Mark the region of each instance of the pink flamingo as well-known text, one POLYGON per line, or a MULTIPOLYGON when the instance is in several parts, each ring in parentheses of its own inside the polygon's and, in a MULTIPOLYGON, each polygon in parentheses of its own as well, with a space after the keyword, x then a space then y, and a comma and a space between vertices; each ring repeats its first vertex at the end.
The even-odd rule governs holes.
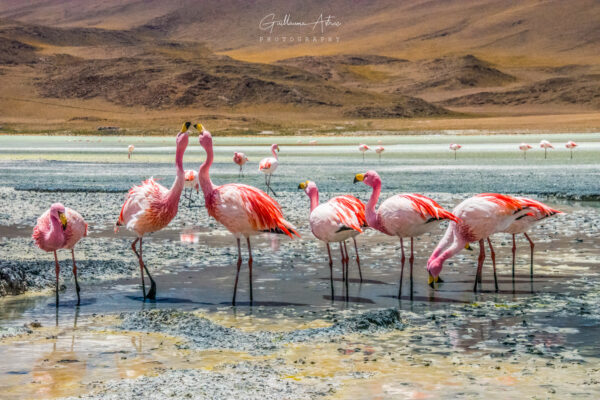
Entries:
POLYGON ((198 194, 199 192, 199 183, 197 173, 193 170, 184 170, 184 189, 187 194, 183 196, 188 198, 188 208, 191 204, 192 198, 192 191, 194 188, 198 194))
POLYGON ((240 152, 234 152, 233 160, 239 167, 239 177, 243 176, 243 167, 245 163, 249 161, 248 157, 244 153, 240 152))
POLYGON ((514 282, 515 272, 515 257, 516 253, 515 234, 522 234, 528 239, 530 246, 530 276, 533 280, 533 256, 535 244, 528 235, 527 231, 534 225, 546 218, 562 212, 550 207, 536 200, 523 197, 517 197, 515 198, 521 202, 521 204, 529 208, 529 212, 517 218, 504 232, 512 234, 512 276, 514 282))
POLYGON ((58 289, 60 268, 56 251, 59 249, 70 249, 72 254, 73 272, 75 282, 77 298, 77 305, 80 305, 80 288, 77 278, 77 268, 74 253, 74 247, 83 237, 87 236, 87 231, 88 225, 80 214, 72 209, 64 207, 61 203, 55 203, 44 213, 39 217, 33 231, 32 237, 36 245, 41 249, 47 252, 53 252, 55 261, 56 287, 56 308, 59 304, 59 296, 58 289))
POLYGON ((461 149, 463 147, 460 144, 452 143, 449 146, 450 150, 454 151, 455 161, 457 158, 457 151, 461 149))
POLYGON ((345 195, 334 197, 324 204, 319 204, 319 193, 317 185, 312 180, 299 183, 298 189, 304 190, 310 200, 310 212, 309 221, 312 232, 317 239, 325 242, 329 258, 331 288, 333 297, 333 275, 332 268, 333 264, 329 243, 336 242, 340 244, 343 276, 347 287, 348 277, 348 263, 349 259, 345 241, 351 237, 354 243, 360 279, 362 283, 362 274, 359 255, 355 237, 363 232, 362 228, 366 227, 365 206, 360 200, 353 196, 345 195))
POLYGON ((131 159, 132 154, 135 148, 136 147, 132 144, 128 146, 128 159, 131 159))
POLYGON ((385 150, 386 149, 382 146, 377 146, 375 150, 375 151, 379 156, 379 162, 381 159, 381 155, 385 150))
POLYGON ((573 141, 568 141, 565 145, 566 148, 570 150, 570 158, 573 159, 573 149, 574 149, 579 145, 573 141))
POLYGON ((248 263, 249 275, 250 303, 253 303, 252 278, 252 265, 253 261, 250 242, 250 236, 266 232, 285 234, 293 238, 293 235, 300 236, 296 231, 293 225, 284 219, 279 204, 264 192, 252 186, 241 184, 227 184, 215 187, 210 178, 209 171, 214 159, 212 136, 200 123, 193 126, 200 132, 199 139, 200 145, 205 149, 207 156, 205 162, 200 166, 199 173, 200 186, 204 194, 205 204, 208 214, 220 223, 236 237, 238 250, 237 269, 232 304, 235 305, 239 274, 242 261, 240 238, 245 237, 247 242, 249 257, 248 263))
POLYGON ((138 235, 130 246, 138 259, 141 274, 143 298, 156 299, 156 285, 143 260, 142 242, 144 234, 158 231, 166 227, 177 214, 180 197, 184 187, 185 175, 183 168, 183 156, 188 144, 188 129, 192 123, 186 121, 176 138, 176 154, 175 158, 176 170, 176 177, 170 189, 159 184, 153 178, 143 181, 141 185, 132 187, 129 192, 123 205, 115 229, 116 233, 120 226, 124 226, 138 235), (147 294, 145 290, 144 271, 145 269, 152 286, 147 294), (136 245, 139 240, 139 254, 136 249, 136 245))
POLYGON ((365 144, 361 144, 358 146, 358 150, 362 153, 363 161, 364 163, 365 159, 365 152, 371 149, 370 148, 370 147, 365 144))
POLYGON ((430 276, 429 283, 433 288, 433 282, 438 282, 444 261, 461 251, 468 243, 478 241, 480 250, 474 288, 473 292, 477 290, 477 285, 481 280, 481 272, 485 257, 484 240, 487 240, 490 249, 494 273, 495 289, 498 291, 495 263, 495 253, 489 238, 493 233, 504 231, 518 218, 527 212, 526 206, 516 198, 506 195, 490 193, 483 193, 465 200, 455 207, 452 212, 459 219, 450 223, 444 236, 428 260, 427 268, 430 276))
POLYGON ((523 156, 525 160, 526 158, 526 152, 533 148, 532 147, 532 146, 526 143, 522 143, 519 145, 519 149, 523 152, 523 156))
POLYGON ((278 196, 276 194, 270 186, 272 175, 278 167, 278 157, 276 151, 279 152, 279 146, 276 144, 272 144, 271 148, 271 152, 273 155, 273 157, 268 157, 261 160, 259 164, 259 169, 265 176, 265 183, 267 187, 267 195, 270 190, 274 196, 278 196))
POLYGON ((375 171, 369 171, 363 174, 357 174, 354 179, 354 183, 361 181, 374 189, 366 206, 366 219, 370 227, 391 236, 399 236, 402 254, 401 259, 401 270, 398 297, 401 298, 403 273, 405 260, 403 238, 410 238, 410 245, 411 251, 409 260, 410 264, 410 277, 411 297, 413 292, 413 267, 414 261, 413 238, 431 231, 443 220, 447 219, 454 222, 458 222, 458 218, 446 210, 433 200, 420 194, 398 194, 387 199, 375 210, 381 192, 382 180, 375 171))
POLYGON ((550 142, 546 140, 542 140, 541 142, 540 140, 540 147, 544 149, 545 151, 545 160, 547 157, 547 151, 549 148, 554 149, 554 147, 550 142))

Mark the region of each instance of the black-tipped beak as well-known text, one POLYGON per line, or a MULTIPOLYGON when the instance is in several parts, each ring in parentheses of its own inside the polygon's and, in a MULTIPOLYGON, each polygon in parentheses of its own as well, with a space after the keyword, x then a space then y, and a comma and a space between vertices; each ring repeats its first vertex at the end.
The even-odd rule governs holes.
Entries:
POLYGON ((361 182, 355 177, 354 176, 353 183, 356 184, 357 182, 361 182))
POLYGON ((297 189, 300 190, 304 189, 302 188, 302 184, 299 184, 297 189))

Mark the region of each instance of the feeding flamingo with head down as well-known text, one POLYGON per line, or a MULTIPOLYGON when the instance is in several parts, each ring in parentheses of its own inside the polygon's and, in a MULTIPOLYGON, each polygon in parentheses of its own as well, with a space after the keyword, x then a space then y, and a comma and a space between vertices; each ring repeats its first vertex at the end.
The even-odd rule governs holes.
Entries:
POLYGON ((243 167, 245 163, 249 161, 248 157, 244 153, 240 152, 234 152, 233 160, 239 167, 239 177, 243 176, 243 167))
POLYGON ((331 290, 333 299, 333 275, 332 268, 333 264, 329 243, 335 242, 339 243, 342 262, 343 279, 347 286, 349 272, 348 265, 349 258, 345 241, 351 238, 354 242, 357 263, 361 283, 362 281, 362 274, 359 255, 355 237, 360 234, 367 225, 365 214, 365 205, 356 197, 348 195, 337 196, 324 203, 319 204, 319 192, 316 184, 312 180, 299 183, 298 189, 304 190, 310 200, 310 212, 309 221, 312 232, 317 239, 325 242, 329 258, 331 290))
POLYGON ((59 304, 59 298, 58 289, 60 268, 56 251, 59 249, 67 249, 71 250, 73 266, 73 272, 75 283, 77 298, 77 305, 80 305, 80 288, 77 278, 77 268, 74 253, 74 247, 83 237, 87 236, 87 224, 81 215, 72 209, 64 207, 61 203, 55 203, 43 214, 38 219, 33 231, 32 237, 36 246, 45 251, 54 253, 56 281, 56 308, 59 304))
POLYGON ((526 214, 519 217, 506 229, 502 231, 512 235, 512 276, 514 282, 515 272, 515 258, 516 252, 515 235, 523 233, 530 245, 530 276, 533 280, 533 256, 535 244, 528 235, 527 232, 532 226, 545 219, 561 212, 550 207, 536 200, 523 197, 516 197, 523 205, 529 208, 529 210, 526 214))
POLYGON ((252 186, 241 184, 227 184, 216 187, 210 179, 209 171, 214 159, 212 135, 200 124, 195 124, 196 129, 200 132, 199 141, 207 154, 205 162, 200 166, 199 173, 200 186, 204 194, 205 204, 208 214, 220 223, 236 237, 238 250, 237 269, 232 303, 235 305, 239 274, 242 261, 240 238, 245 237, 247 242, 249 257, 248 261, 249 275, 250 302, 253 303, 252 278, 252 269, 253 261, 250 242, 250 236, 266 232, 284 234, 293 239, 293 235, 299 236, 293 225, 284 219, 281 209, 278 203, 262 191, 252 186))
POLYGON ((545 150, 544 157, 546 160, 547 156, 547 150, 550 149, 554 149, 554 147, 550 142, 546 140, 542 140, 541 142, 540 140, 540 147, 544 149, 545 150))
POLYGON ((573 150, 579 145, 573 141, 568 141, 565 145, 566 148, 570 150, 570 157, 572 160, 573 156, 573 150))
POLYGON ((449 149, 453 151, 454 151, 455 161, 457 158, 457 151, 461 149, 463 147, 460 144, 452 143, 449 145, 449 149))
POLYGON ((379 156, 379 160, 381 160, 381 155, 385 150, 386 149, 382 146, 377 146, 375 150, 375 151, 378 155, 379 156))
POLYGON ((530 150, 532 147, 532 146, 526 143, 522 143, 519 145, 519 149, 523 152, 523 156, 525 160, 526 158, 526 152, 530 150))
POLYGON ((270 190, 274 196, 277 196, 270 185, 271 183, 272 174, 274 173, 278 166, 278 157, 276 151, 279 152, 279 146, 276 144, 272 144, 271 148, 271 152, 273 155, 273 157, 268 157, 261 160, 259 164, 259 169, 265 176, 265 184, 267 188, 267 194, 269 190, 270 190))
POLYGON ((135 148, 136 147, 132 144, 128 146, 128 159, 131 159, 132 154, 135 148))
POLYGON ((116 233, 121 225, 136 233, 137 237, 130 246, 136 255, 139 263, 142 283, 143 298, 156 299, 156 284, 143 260, 142 241, 145 234, 158 231, 166 227, 177 214, 180 197, 184 187, 185 175, 183 168, 183 157, 189 141, 188 132, 191 122, 185 122, 176 138, 176 154, 175 158, 176 170, 176 177, 170 189, 159 184, 153 178, 143 181, 141 185, 132 187, 128 193, 115 227, 116 233), (145 270, 151 283, 151 287, 147 294, 145 290, 144 271, 145 270), (135 247, 139 240, 139 253, 135 247))
POLYGON ((487 240, 490 249, 494 273, 495 288, 498 292, 498 287, 495 264, 495 254, 489 236, 497 232, 501 232, 508 228, 516 219, 526 214, 527 210, 526 206, 517 198, 505 195, 492 193, 483 193, 465 200, 455 207, 452 212, 459 220, 450 222, 444 236, 428 260, 427 269, 430 276, 429 282, 432 287, 434 282, 438 282, 440 273, 446 260, 461 251, 469 243, 478 241, 480 251, 473 292, 477 290, 477 286, 481 281, 481 272, 485 257, 485 244, 483 240, 487 240))
POLYGON ((358 146, 358 150, 362 153, 363 161, 365 160, 365 152, 371 149, 370 148, 370 147, 365 144, 361 144, 358 146))
POLYGON ((399 236, 402 254, 401 259, 401 270, 398 297, 401 298, 403 272, 405 260, 403 238, 410 238, 410 292, 412 297, 413 289, 413 271, 414 257, 413 242, 414 238, 430 231, 437 227, 442 220, 458 221, 457 217, 442 207, 432 199, 419 194, 397 194, 385 200, 376 211, 375 207, 381 192, 382 180, 375 171, 369 171, 363 174, 357 174, 354 179, 354 183, 361 181, 374 189, 366 206, 366 217, 369 227, 391 236, 399 236))

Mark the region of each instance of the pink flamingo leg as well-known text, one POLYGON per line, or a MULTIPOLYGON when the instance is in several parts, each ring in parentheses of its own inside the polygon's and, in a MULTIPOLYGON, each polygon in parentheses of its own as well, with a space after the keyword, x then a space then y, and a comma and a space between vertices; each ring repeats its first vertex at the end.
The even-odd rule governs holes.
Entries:
POLYGON ((499 290, 497 278, 496 270, 495 251, 489 238, 488 236, 487 240, 490 251, 492 261, 494 278, 495 287, 495 291, 498 292, 499 290))
POLYGON ((136 245, 139 240, 137 237, 131 245, 131 247, 133 251, 136 255, 137 256, 140 267, 141 278, 143 294, 143 297, 145 300, 146 296, 145 286, 144 277, 144 271, 141 260, 140 256, 136 248, 136 245))
POLYGON ((413 270, 414 260, 413 241, 413 237, 411 237, 411 243, 410 241, 411 247, 411 252, 409 260, 410 266, 410 295, 412 301, 413 295, 413 270))
POLYGON ((330 277, 331 295, 333 301, 334 292, 333 279, 333 264, 330 247, 329 243, 326 244, 326 245, 329 258, 330 277))
POLYGON ((533 279, 533 257, 535 244, 527 234, 528 233, 524 233, 525 238, 526 237, 530 244, 530 277, 532 281, 533 279))
POLYGON ((398 297, 400 300, 402 291, 403 274, 405 262, 405 258, 403 242, 403 238, 400 238, 401 250, 401 271, 399 283, 399 288, 398 297))
POLYGON ((55 266, 56 284, 55 290, 56 302, 56 306, 58 309, 59 303, 59 280, 60 268, 58 260, 56 251, 54 251, 55 266))
POLYGON ((237 287, 238 285, 239 275, 241 264, 242 264, 241 247, 240 239, 238 238, 237 237, 238 256, 237 267, 237 271, 234 286, 234 291, 233 296, 232 303, 235 307, 236 301, 237 287))
POLYGON ((485 252, 484 243, 483 239, 479 241, 480 252, 478 260, 478 265, 476 273, 475 282, 473 290, 475 293, 477 290, 477 285, 481 280, 481 273, 483 265, 485 258, 485 252))
POLYGON ((512 234, 512 276, 513 282, 514 284, 515 274, 515 267, 516 249, 515 234, 512 234))
POLYGON ((251 248, 250 241, 249 237, 247 237, 247 242, 249 257, 248 261, 249 273, 249 278, 250 298, 250 303, 252 306, 253 300, 252 277, 252 270, 253 260, 251 248))
POLYGON ((142 242, 143 238, 140 238, 140 257, 141 263, 143 267, 151 282, 151 287, 149 291, 145 297, 153 301, 156 297, 156 286, 155 282, 152 277, 143 260, 142 246, 142 242))
POLYGON ((77 304, 79 307, 80 303, 80 287, 78 283, 77 274, 77 268, 75 260, 74 251, 72 248, 73 273, 75 282, 77 298, 77 304))
POLYGON ((353 236, 352 240, 353 239, 355 250, 356 256, 356 260, 358 267, 360 282, 362 283, 363 280, 361 268, 359 255, 357 245, 356 240, 353 236))

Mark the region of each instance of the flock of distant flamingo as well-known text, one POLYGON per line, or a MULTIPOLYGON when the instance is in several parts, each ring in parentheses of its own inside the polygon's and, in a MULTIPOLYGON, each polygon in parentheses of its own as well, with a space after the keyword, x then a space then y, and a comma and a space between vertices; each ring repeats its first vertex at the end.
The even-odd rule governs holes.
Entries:
MULTIPOLYGON (((479 255, 473 291, 481 284, 482 269, 485 258, 485 240, 489 247, 493 266, 495 290, 498 291, 495 253, 490 238, 493 234, 503 232, 512 234, 513 280, 515 263, 515 235, 523 233, 531 245, 530 273, 533 280, 533 257, 534 243, 526 233, 536 223, 560 212, 536 200, 493 193, 482 193, 463 201, 450 212, 428 197, 413 193, 397 194, 386 199, 376 208, 382 188, 382 180, 376 171, 372 170, 354 175, 354 183, 362 182, 373 189, 367 205, 352 195, 337 196, 324 203, 320 203, 317 185, 309 180, 299 183, 298 189, 304 190, 310 200, 309 224, 314 237, 326 243, 329 260, 331 288, 333 297, 333 264, 330 243, 339 243, 342 266, 342 275, 347 291, 349 278, 349 257, 346 240, 353 239, 361 282, 362 277, 356 237, 369 227, 382 233, 399 238, 401 250, 398 298, 402 296, 402 284, 405 262, 404 239, 410 239, 410 293, 412 298, 413 288, 414 238, 435 230, 441 221, 450 221, 446 232, 427 262, 428 284, 433 288, 443 281, 440 277, 444 262, 474 242, 479 242, 479 255)), ((235 306, 240 269, 242 264, 241 240, 245 239, 248 251, 249 290, 250 302, 253 302, 252 279, 253 260, 250 237, 264 232, 288 235, 291 239, 300 236, 295 227, 284 218, 281 207, 267 192, 275 194, 270 184, 271 177, 278 165, 278 144, 271 145, 272 157, 261 160, 259 170, 264 173, 267 193, 248 184, 234 183, 217 186, 210 179, 210 169, 214 158, 212 135, 200 124, 193 125, 199 131, 199 142, 206 152, 206 159, 201 165, 198 172, 183 169, 183 157, 189 141, 190 122, 186 122, 176 137, 176 177, 169 190, 151 177, 129 190, 115 226, 115 232, 122 226, 135 233, 137 238, 130 245, 139 262, 143 299, 156 299, 156 284, 144 262, 142 242, 145 235, 165 228, 177 214, 181 195, 184 189, 202 191, 207 212, 236 237, 238 256, 232 302, 235 306), (149 276, 150 288, 146 293, 144 272, 149 276)), ((71 250, 78 303, 80 299, 74 248, 78 241, 87 235, 87 224, 79 213, 56 202, 38 220, 32 236, 36 245, 43 250, 54 253, 56 280, 56 307, 59 303, 58 286, 60 268, 56 252, 60 249, 71 250)), ((233 160, 240 168, 240 178, 248 158, 243 153, 235 152, 233 160)), ((358 148, 363 154, 370 148, 362 143, 358 148)), ((577 145, 570 141, 566 147, 571 150, 577 145)), ((462 146, 454 144, 450 148, 455 152, 462 146)), ((380 145, 376 150, 380 155, 385 149, 380 145)), ((542 141, 541 146, 546 149, 549 142, 542 141)), ((129 158, 134 149, 130 145, 129 158)))

